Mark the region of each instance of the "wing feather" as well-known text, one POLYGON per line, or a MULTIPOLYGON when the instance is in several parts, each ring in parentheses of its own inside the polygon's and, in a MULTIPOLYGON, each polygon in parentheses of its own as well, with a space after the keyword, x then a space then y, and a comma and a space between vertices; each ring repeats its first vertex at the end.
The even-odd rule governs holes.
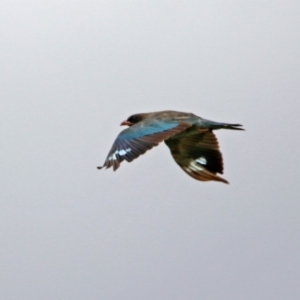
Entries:
POLYGON ((102 169, 104 167, 108 168, 113 167, 113 170, 117 170, 120 166, 121 162, 125 160, 129 162, 133 161, 135 159, 157 145, 164 140, 170 137, 183 131, 187 128, 191 126, 191 124, 184 122, 173 121, 171 122, 164 122, 160 120, 151 121, 146 120, 145 122, 138 123, 124 130, 119 134, 114 143, 102 167, 98 167, 98 169, 102 169))
POLYGON ((195 126, 192 126, 184 131, 169 138, 165 142, 170 149, 172 155, 177 164, 189 175, 195 179, 205 181, 213 180, 228 183, 226 180, 218 176, 217 173, 223 174, 223 162, 222 155, 219 149, 219 145, 216 137, 211 129, 200 129, 195 126))

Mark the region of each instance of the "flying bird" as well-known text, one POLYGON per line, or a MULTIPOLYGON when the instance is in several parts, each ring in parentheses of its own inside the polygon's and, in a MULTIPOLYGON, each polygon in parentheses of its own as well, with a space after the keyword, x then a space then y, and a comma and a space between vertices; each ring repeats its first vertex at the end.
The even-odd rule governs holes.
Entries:
POLYGON ((213 130, 222 129, 243 130, 240 124, 232 124, 216 122, 204 119, 192 113, 188 113, 168 110, 156 112, 134 114, 120 124, 129 126, 118 135, 102 167, 96 167, 99 169, 113 167, 114 171, 118 169, 122 161, 132 161, 163 141, 168 146, 175 161, 185 172, 196 180, 205 181, 218 181, 228 183, 228 181, 216 174, 223 174, 223 161, 218 142, 213 130))

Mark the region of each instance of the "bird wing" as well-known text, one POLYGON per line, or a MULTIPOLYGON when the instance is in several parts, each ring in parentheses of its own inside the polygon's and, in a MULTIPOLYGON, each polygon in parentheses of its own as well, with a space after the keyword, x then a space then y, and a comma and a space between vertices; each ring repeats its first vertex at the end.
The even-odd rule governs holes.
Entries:
POLYGON ((146 152, 148 150, 157 145, 162 141, 169 138, 169 137, 182 131, 191 126, 191 124, 174 120, 162 121, 164 120, 158 120, 146 119, 146 120, 139 122, 124 130, 119 134, 110 150, 103 166, 97 168, 100 169, 104 167, 108 168, 113 167, 113 170, 117 170, 123 160, 130 162, 146 152))
POLYGON ((211 129, 200 129, 195 126, 192 126, 184 131, 169 138, 165 142, 170 149, 172 155, 177 164, 189 175, 195 179, 205 181, 213 180, 228 183, 226 180, 218 176, 217 173, 223 174, 223 162, 222 155, 220 151, 217 139, 211 129))

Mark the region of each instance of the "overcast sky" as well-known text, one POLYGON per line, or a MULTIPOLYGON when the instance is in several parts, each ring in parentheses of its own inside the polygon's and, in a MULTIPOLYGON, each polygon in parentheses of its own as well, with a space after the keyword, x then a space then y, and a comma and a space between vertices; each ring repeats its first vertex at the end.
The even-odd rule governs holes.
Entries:
POLYGON ((90 299, 161 300, 224 300, 289 300, 300 299, 300 141, 299 137, 300 91, 300 2, 279 0, 225 1, 208 0, 192 1, 63 1, 3 1, 0 5, 0 123, 1 145, 0 254, 0 298, 6 300, 90 299), (174 162, 167 147, 162 144, 131 163, 124 162, 118 171, 96 169, 96 165, 102 165, 115 138, 122 128, 118 125, 131 114, 165 109, 185 111, 216 121, 240 123, 246 128, 245 132, 223 130, 216 132, 224 158, 224 176, 231 185, 215 182, 199 182, 186 175, 174 162))

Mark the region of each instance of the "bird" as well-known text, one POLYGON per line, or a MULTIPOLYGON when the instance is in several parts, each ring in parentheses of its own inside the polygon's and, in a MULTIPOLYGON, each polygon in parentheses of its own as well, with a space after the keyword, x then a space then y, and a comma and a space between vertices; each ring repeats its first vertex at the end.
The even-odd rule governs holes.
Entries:
POLYGON ((217 174, 223 174, 223 160, 218 141, 213 130, 223 129, 238 130, 244 130, 241 124, 235 124, 215 122, 200 117, 192 113, 181 112, 179 111, 166 110, 147 113, 141 113, 133 114, 120 124, 130 126, 119 133, 108 154, 103 166, 96 167, 99 169, 112 167, 115 172, 123 161, 131 162, 135 159, 163 141, 169 147, 171 154, 175 161, 182 169, 186 173, 193 178, 200 181, 216 181, 226 183, 230 183, 226 180, 217 174))

